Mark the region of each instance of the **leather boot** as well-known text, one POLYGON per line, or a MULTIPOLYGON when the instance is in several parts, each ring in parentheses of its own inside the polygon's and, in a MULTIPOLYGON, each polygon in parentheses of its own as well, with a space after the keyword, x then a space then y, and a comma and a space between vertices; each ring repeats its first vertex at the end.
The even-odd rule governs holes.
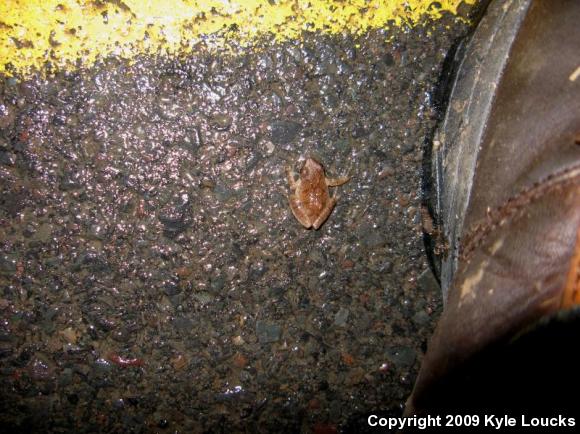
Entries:
POLYGON ((440 266, 440 274, 444 295, 444 310, 428 347, 412 394, 407 403, 406 414, 448 412, 533 409, 549 411, 571 402, 564 399, 561 389, 579 387, 580 380, 566 373, 565 369, 577 370, 580 357, 575 355, 580 336, 580 216, 580 2, 573 0, 514 0, 492 1, 464 52, 455 81, 445 119, 435 138, 433 154, 433 176, 437 191, 434 209, 442 228, 444 246, 440 266))

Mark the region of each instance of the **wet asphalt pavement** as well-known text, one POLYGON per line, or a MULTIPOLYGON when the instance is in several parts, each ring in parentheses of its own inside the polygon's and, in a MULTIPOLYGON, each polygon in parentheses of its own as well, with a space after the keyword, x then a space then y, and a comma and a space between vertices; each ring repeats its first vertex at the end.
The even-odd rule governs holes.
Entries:
POLYGON ((421 179, 425 148, 439 114, 433 98, 449 48, 468 30, 466 25, 449 16, 433 24, 411 30, 373 31, 364 36, 306 36, 305 41, 268 44, 260 51, 239 56, 203 54, 182 60, 142 57, 132 64, 110 58, 89 69, 23 81, 5 77, 0 83, 0 387, 0 422, 11 432, 313 432, 364 431, 365 414, 378 410, 400 415, 441 306, 439 287, 428 273, 421 223, 421 179), (322 161, 328 176, 351 175, 350 182, 333 190, 339 197, 338 204, 320 231, 305 230, 290 213, 285 167, 298 168, 307 155, 322 161))

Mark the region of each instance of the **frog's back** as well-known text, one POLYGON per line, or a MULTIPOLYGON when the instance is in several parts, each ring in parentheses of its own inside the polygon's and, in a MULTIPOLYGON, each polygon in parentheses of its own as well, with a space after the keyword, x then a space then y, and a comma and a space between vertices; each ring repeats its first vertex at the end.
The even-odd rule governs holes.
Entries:
POLYGON ((328 188, 325 181, 324 174, 321 176, 317 176, 316 179, 312 179, 302 185, 301 200, 310 218, 316 219, 327 203, 329 196, 328 188))

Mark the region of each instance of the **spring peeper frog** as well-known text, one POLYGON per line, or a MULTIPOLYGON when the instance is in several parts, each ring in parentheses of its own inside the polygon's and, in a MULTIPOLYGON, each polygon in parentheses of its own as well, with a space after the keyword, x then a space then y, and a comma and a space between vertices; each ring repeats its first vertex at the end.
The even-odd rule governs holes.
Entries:
POLYGON ((312 228, 317 229, 327 220, 337 201, 337 196, 330 197, 328 186, 340 186, 348 181, 351 177, 330 178, 326 178, 322 164, 312 158, 308 158, 305 162, 300 172, 298 180, 294 179, 296 175, 290 167, 286 169, 288 180, 290 187, 293 191, 289 196, 289 201, 292 212, 298 221, 306 228, 312 228))

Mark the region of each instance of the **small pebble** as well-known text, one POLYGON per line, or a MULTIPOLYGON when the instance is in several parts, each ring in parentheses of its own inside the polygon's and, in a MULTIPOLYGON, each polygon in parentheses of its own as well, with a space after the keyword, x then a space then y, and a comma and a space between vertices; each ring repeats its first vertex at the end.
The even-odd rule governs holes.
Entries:
POLYGON ((225 131, 229 129, 232 124, 233 120, 231 116, 227 114, 215 114, 215 115, 210 118, 210 123, 213 128, 218 131, 225 131))
POLYGON ((341 327, 345 325, 349 316, 349 311, 347 308, 341 307, 335 315, 334 320, 334 324, 339 327, 341 327))
POLYGON ((256 321, 256 334, 260 343, 269 343, 276 342, 280 339, 282 330, 278 324, 271 323, 260 320, 256 321))
POLYGON ((282 144, 286 144, 294 140, 300 131, 302 127, 299 123, 291 121, 275 121, 270 125, 271 131, 271 140, 273 144, 278 145, 282 144))

